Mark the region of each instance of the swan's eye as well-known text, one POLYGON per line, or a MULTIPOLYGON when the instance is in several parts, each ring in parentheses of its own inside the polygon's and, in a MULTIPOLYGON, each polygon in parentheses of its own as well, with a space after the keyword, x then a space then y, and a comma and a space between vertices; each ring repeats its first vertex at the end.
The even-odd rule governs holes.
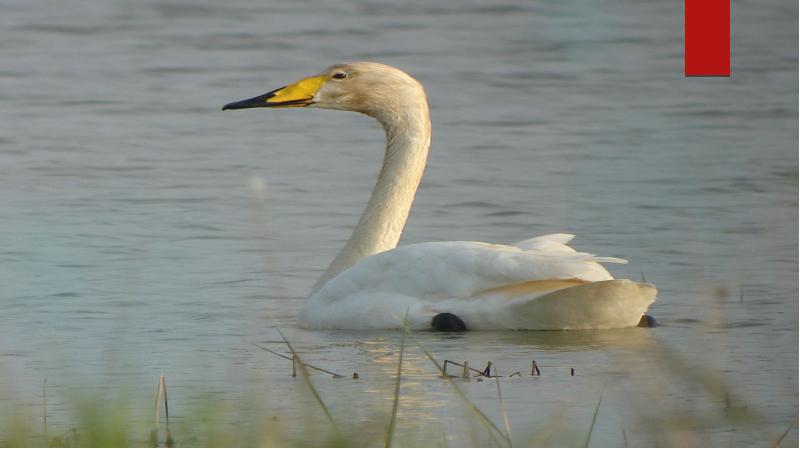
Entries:
POLYGON ((337 73, 333 75, 332 78, 337 79, 344 79, 348 77, 349 76, 345 73, 337 73))

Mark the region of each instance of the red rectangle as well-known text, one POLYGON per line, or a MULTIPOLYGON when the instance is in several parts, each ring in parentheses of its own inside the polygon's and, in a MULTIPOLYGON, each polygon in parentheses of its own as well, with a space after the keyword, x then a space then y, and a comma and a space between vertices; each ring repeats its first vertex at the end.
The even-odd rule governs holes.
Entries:
POLYGON ((685 0, 685 76, 730 76, 730 0, 685 0))

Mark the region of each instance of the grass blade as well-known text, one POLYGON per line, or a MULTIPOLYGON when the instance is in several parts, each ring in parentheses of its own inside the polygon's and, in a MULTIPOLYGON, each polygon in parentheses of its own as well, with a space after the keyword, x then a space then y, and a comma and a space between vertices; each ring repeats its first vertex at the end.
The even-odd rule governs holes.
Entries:
POLYGON ((43 421, 43 432, 45 444, 48 444, 48 437, 47 414, 47 376, 44 377, 43 384, 43 405, 42 409, 43 421))
POLYGON ((593 415, 589 430, 588 431, 584 445, 584 447, 589 447, 591 436, 595 425, 599 410, 601 406, 604 397, 605 389, 604 389, 600 396, 593 415))
POLYGON ((299 370, 304 383, 309 390, 329 421, 333 429, 337 439, 342 442, 345 441, 343 436, 335 422, 329 410, 316 389, 311 382, 307 367, 279 327, 275 324, 275 328, 291 352, 298 362, 299 370))
POLYGON ((446 375, 442 367, 425 347, 421 343, 411 331, 405 322, 403 322, 403 327, 406 333, 413 339, 415 343, 437 369, 441 376, 451 385, 458 395, 467 406, 469 410, 473 412, 477 416, 489 427, 489 434, 492 438, 496 438, 492 430, 502 437, 510 447, 511 442, 506 437, 505 433, 482 412, 475 404, 470 401, 459 387, 450 377, 446 375))
MULTIPOLYGON (((393 404, 386 440, 385 447, 391 447, 396 423, 397 414, 399 406, 399 394, 403 359, 406 333, 404 331, 401 335, 400 348, 394 393, 393 404)), ((407 322, 408 312, 407 310, 403 323, 404 328, 407 322)))
MULTIPOLYGON (((280 272, 276 269, 270 269, 278 266, 273 259, 268 243, 271 242, 271 234, 268 227, 268 221, 264 204, 264 195, 267 185, 263 178, 256 176, 251 176, 247 183, 252 195, 254 216, 258 230, 265 245, 260 253, 262 254, 264 266, 264 273, 280 272)), ((345 439, 335 422, 330 412, 316 389, 311 382, 307 367, 279 327, 273 316, 267 315, 273 325, 292 354, 292 360, 296 360, 303 381, 329 421, 334 431, 338 443, 344 443, 345 439)), ((286 290, 282 283, 277 278, 272 287, 278 291, 278 296, 286 297, 286 290)), ((329 373, 336 377, 343 376, 316 367, 312 368, 329 373)), ((261 347, 269 352, 276 353, 265 348, 261 347)))
POLYGON ((174 441, 171 434, 169 414, 168 401, 167 390, 165 378, 165 374, 161 374, 160 379, 160 390, 163 394, 165 414, 166 424, 165 447, 174 447, 174 441))
POLYGON ((622 435, 625 449, 629 447, 629 445, 625 429, 624 423, 623 421, 622 428, 622 435))
POLYGON ((508 417, 502 394, 500 383, 500 377, 498 374, 495 378, 497 389, 500 408, 503 419, 504 426, 506 435, 506 439, 510 448, 512 445, 511 443, 510 426, 508 417))
POLYGON ((780 445, 788 434, 790 430, 794 427, 794 422, 787 427, 787 428, 780 437, 780 438, 776 440, 772 447, 779 447, 780 445))

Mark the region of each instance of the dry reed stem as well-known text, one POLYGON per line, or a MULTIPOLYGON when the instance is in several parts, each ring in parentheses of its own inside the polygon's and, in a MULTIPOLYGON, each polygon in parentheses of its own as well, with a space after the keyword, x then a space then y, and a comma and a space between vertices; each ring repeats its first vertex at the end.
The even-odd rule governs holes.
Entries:
MULTIPOLYGON (((253 345, 274 355, 281 357, 294 363, 293 357, 289 357, 279 353, 267 348, 253 342, 253 345)), ((344 376, 316 366, 306 363, 305 366, 312 369, 332 375, 335 378, 340 378, 344 377, 344 376)))
MULTIPOLYGON (((463 368, 464 364, 460 363, 450 360, 445 359, 443 364, 444 374, 446 376, 448 376, 447 371, 447 365, 450 364, 458 366, 463 368)), ((487 376, 485 370, 483 371, 470 367, 468 367, 469 370, 475 373, 479 376, 484 377, 496 377, 494 376, 487 376)), ((466 361, 463 363, 467 363, 466 361)))
POLYGON ((162 395, 162 391, 163 385, 160 377, 157 387, 155 399, 154 403, 155 407, 155 431, 158 432, 160 423, 160 404, 162 395))
POLYGON ((163 392, 164 406, 165 412, 166 426, 166 430, 165 447, 174 447, 174 441, 171 434, 169 414, 168 401, 167 390, 165 378, 165 374, 161 374, 159 383, 160 385, 159 390, 163 392))
POLYGON ((537 360, 532 360, 531 369, 531 375, 534 376, 540 376, 541 374, 539 367, 536 361, 537 360))
POLYGON ((165 413, 166 424, 165 447, 174 447, 174 441, 171 434, 169 416, 168 401, 166 388, 165 375, 161 374, 160 376, 155 399, 155 428, 151 434, 151 444, 157 445, 160 426, 160 407, 161 399, 163 398, 165 413))
POLYGON ((492 377, 491 375, 491 371, 492 363, 490 360, 487 364, 486 368, 484 369, 483 374, 486 377, 492 377))

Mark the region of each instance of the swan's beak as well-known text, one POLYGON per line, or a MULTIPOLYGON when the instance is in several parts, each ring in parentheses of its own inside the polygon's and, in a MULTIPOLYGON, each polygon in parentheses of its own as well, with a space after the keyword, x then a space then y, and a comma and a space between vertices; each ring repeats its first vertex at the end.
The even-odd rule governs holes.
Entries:
POLYGON ((290 85, 280 88, 259 96, 244 100, 227 104, 221 109, 239 109, 263 107, 288 108, 289 107, 304 107, 313 104, 314 97, 328 79, 328 76, 315 76, 300 80, 290 85))

